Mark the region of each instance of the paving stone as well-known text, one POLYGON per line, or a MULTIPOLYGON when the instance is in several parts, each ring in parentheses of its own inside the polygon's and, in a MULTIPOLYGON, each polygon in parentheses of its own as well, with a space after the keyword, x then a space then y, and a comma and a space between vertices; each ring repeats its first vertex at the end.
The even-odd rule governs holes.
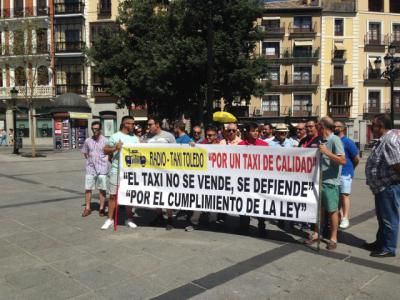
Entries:
POLYGON ((57 280, 57 279, 61 281, 67 278, 48 266, 42 266, 40 267, 31 268, 6 275, 5 279, 7 283, 19 289, 24 289, 36 286, 42 284, 46 282, 57 280))

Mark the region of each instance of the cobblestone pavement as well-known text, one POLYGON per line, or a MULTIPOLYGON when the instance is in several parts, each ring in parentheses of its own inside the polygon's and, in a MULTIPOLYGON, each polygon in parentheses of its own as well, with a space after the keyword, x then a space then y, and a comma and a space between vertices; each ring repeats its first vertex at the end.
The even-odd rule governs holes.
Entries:
MULTIPOLYGON (((400 261, 398 257, 382 259, 371 258, 361 247, 364 240, 373 241, 377 225, 374 212, 372 195, 365 184, 364 172, 365 162, 361 162, 353 186, 351 228, 340 233, 337 251, 331 252, 324 249, 324 242, 320 252, 301 243, 306 233, 298 231, 286 233, 273 224, 267 224, 268 236, 264 239, 257 238, 255 226, 248 237, 232 233, 238 224, 238 217, 230 216, 224 228, 211 227, 186 233, 178 221, 178 228, 171 231, 147 226, 152 216, 151 211, 139 211, 136 222, 143 225, 133 231, 121 225, 116 232, 99 230, 105 218, 100 218, 95 210, 88 218, 81 218, 83 199, 83 172, 84 160, 79 152, 56 153, 40 149, 47 156, 43 158, 26 158, 10 154, 11 149, 2 146, 0 155, 0 299, 183 299, 187 298, 204 299, 397 299, 400 292, 400 261)), ((98 196, 95 192, 93 204, 97 202, 98 196)))

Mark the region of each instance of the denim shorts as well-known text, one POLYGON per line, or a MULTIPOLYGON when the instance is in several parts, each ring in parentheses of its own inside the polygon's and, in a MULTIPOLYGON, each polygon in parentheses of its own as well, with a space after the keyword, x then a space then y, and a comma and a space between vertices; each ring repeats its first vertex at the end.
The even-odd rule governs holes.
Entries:
POLYGON ((342 175, 340 179, 340 194, 346 194, 350 195, 351 193, 352 178, 351 175, 342 175))

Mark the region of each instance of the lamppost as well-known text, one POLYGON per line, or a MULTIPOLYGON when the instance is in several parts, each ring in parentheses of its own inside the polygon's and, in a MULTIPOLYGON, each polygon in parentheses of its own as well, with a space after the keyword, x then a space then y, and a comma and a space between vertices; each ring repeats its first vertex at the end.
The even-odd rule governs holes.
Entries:
POLYGON ((17 140, 16 115, 16 109, 17 111, 16 103, 16 99, 18 94, 18 90, 14 87, 10 90, 11 99, 13 100, 12 112, 13 110, 13 128, 14 126, 13 137, 14 140, 13 145, 13 154, 19 154, 19 151, 17 145, 17 140))
MULTIPOLYGON (((381 75, 381 77, 388 79, 390 83, 390 100, 391 98, 390 107, 390 115, 392 123, 392 128, 394 128, 395 121, 394 106, 394 86, 395 80, 399 77, 400 73, 400 57, 395 57, 396 51, 396 47, 392 43, 388 48, 388 52, 384 58, 384 62, 386 69, 381 75)), ((381 57, 377 57, 374 62, 376 70, 380 70, 382 63, 381 57)))

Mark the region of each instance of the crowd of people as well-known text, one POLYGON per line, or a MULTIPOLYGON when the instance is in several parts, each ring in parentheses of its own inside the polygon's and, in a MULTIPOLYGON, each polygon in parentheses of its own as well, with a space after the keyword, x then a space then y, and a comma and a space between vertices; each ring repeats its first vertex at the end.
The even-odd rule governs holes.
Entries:
MULTIPOLYGON (((133 117, 125 116, 121 122, 120 130, 107 140, 101 133, 101 123, 95 120, 91 126, 93 135, 85 141, 82 151, 86 159, 85 194, 85 208, 81 216, 85 217, 91 214, 91 205, 92 190, 96 189, 100 190, 100 199, 99 216, 108 216, 101 229, 109 229, 114 223, 115 206, 118 182, 119 153, 123 144, 147 143, 180 144, 244 145, 279 147, 319 148, 321 155, 321 218, 327 232, 327 250, 337 249, 338 235, 338 228, 345 229, 350 226, 350 197, 354 171, 360 160, 359 151, 354 142, 346 136, 346 125, 340 121, 334 121, 329 116, 316 120, 309 120, 289 126, 283 123, 275 124, 261 124, 250 122, 243 124, 232 123, 223 125, 209 124, 203 128, 198 125, 193 126, 189 135, 185 122, 176 122, 173 127, 173 133, 163 129, 163 120, 156 117, 148 117, 147 126, 136 125, 133 117), (105 212, 105 200, 107 191, 109 195, 108 202, 108 213, 105 212)), ((371 251, 371 256, 380 257, 395 256, 399 223, 400 191, 400 131, 392 130, 390 118, 382 113, 373 119, 372 128, 374 135, 379 141, 372 151, 366 165, 367 182, 375 196, 376 212, 379 226, 376 239, 373 243, 365 243, 364 247, 371 251)), ((166 219, 159 208, 151 225, 165 225, 167 230, 174 229, 174 215, 172 210, 166 209, 166 219)), ((201 211, 186 211, 187 231, 194 231, 199 225, 201 211)), ((241 215, 238 231, 243 234, 248 232, 250 225, 250 217, 241 215)), ((311 245, 318 241, 319 230, 315 224, 304 243, 311 245)), ((133 218, 132 207, 126 207, 125 225, 131 228, 136 228, 133 218)), ((258 217, 258 232, 261 237, 266 236, 266 219, 258 217)), ((225 222, 226 214, 217 214, 215 223, 221 224, 225 222)), ((285 228, 294 226, 293 222, 279 221, 278 225, 285 228)), ((208 213, 203 213, 206 219, 210 218, 208 213)), ((309 224, 301 224, 306 229, 309 224)))

